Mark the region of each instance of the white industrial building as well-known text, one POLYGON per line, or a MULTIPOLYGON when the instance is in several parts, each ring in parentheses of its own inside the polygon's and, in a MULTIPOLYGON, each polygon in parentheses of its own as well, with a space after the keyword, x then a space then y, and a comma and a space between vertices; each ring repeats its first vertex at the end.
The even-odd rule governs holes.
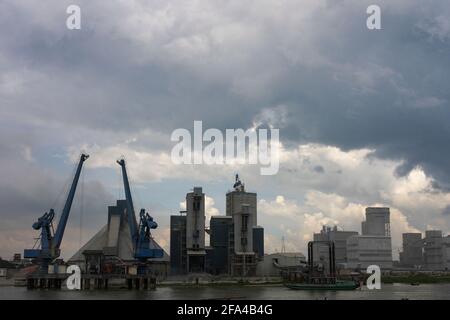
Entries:
POLYGON ((448 236, 443 238, 443 242, 444 260, 444 270, 449 271, 450 269, 450 236, 448 236))
POLYGON ((403 251, 399 255, 400 264, 402 267, 413 268, 420 268, 423 264, 423 245, 424 241, 421 233, 402 233, 403 247, 403 251))
POLYGON ((306 267, 307 264, 305 256, 301 253, 297 252, 290 252, 288 253, 277 253, 269 254, 265 255, 262 261, 258 262, 257 267, 256 275, 262 277, 277 277, 282 276, 284 272, 294 271, 298 271, 306 267))
POLYGON ((186 236, 187 262, 188 272, 204 272, 205 270, 206 257, 205 242, 205 197, 201 187, 194 187, 193 192, 187 193, 186 198, 186 236))
POLYGON ((381 207, 370 207, 366 209, 366 220, 362 222, 362 235, 357 235, 349 237, 347 241, 347 256, 348 262, 347 266, 350 268, 366 268, 370 265, 377 265, 383 270, 392 268, 392 246, 390 232, 390 212, 389 208, 381 207))
MULTIPOLYGON (((337 226, 332 227, 323 226, 322 230, 318 233, 315 233, 313 236, 314 241, 333 241, 335 246, 335 260, 337 265, 342 265, 347 263, 347 239, 353 236, 358 235, 358 232, 354 231, 348 231, 338 230, 337 226)), ((328 246, 318 246, 320 245, 314 247, 315 250, 314 255, 316 257, 328 257, 328 246)))
POLYGON ((256 274, 256 268, 257 256, 254 250, 253 241, 253 231, 257 224, 257 193, 246 192, 244 186, 236 176, 236 182, 234 186, 234 190, 226 193, 226 215, 232 217, 233 225, 232 236, 232 242, 230 247, 231 251, 230 271, 231 275, 240 275, 248 276, 256 274))
POLYGON ((423 239, 421 233, 403 233, 403 250, 400 254, 400 266, 405 267, 435 271, 441 271, 450 270, 450 236, 443 237, 441 230, 429 230, 425 231, 425 236, 423 239))
POLYGON ((365 269, 371 265, 376 265, 382 269, 391 269, 393 264, 392 261, 392 254, 391 239, 390 237, 376 236, 359 235, 357 236, 353 236, 348 239, 347 244, 348 268, 361 268, 365 269))
POLYGON ((438 230, 427 230, 425 233, 425 237, 423 240, 424 245, 423 249, 424 265, 425 269, 430 270, 450 270, 450 236, 444 237, 442 235, 442 231, 438 230))

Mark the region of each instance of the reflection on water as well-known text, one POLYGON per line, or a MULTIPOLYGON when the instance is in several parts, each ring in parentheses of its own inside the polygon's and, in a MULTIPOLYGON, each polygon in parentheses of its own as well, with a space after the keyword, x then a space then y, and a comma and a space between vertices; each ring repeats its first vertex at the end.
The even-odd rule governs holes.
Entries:
POLYGON ((418 286, 413 286, 406 284, 387 284, 382 286, 381 290, 368 290, 366 287, 361 290, 349 291, 297 291, 288 289, 282 286, 242 286, 192 287, 158 287, 156 291, 100 290, 85 291, 51 290, 28 290, 23 287, 0 287, 0 299, 259 299, 263 300, 278 299, 297 300, 348 299, 352 300, 367 299, 392 299, 396 300, 405 299, 427 299, 450 300, 450 284, 425 284, 418 286))

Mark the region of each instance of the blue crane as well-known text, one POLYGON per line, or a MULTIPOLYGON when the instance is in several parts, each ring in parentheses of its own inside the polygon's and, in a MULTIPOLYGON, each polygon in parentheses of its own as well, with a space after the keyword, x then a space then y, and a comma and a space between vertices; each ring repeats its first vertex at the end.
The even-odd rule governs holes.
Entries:
POLYGON ((149 214, 145 212, 145 208, 140 210, 140 220, 139 225, 137 224, 134 207, 129 182, 124 158, 116 162, 121 166, 126 200, 127 208, 126 206, 127 217, 133 244, 134 253, 134 257, 139 260, 144 261, 147 259, 156 258, 163 258, 163 250, 158 248, 152 248, 152 242, 151 229, 156 229, 158 225, 149 214))
POLYGON ((24 249, 24 258, 28 258, 37 259, 41 265, 41 272, 47 273, 49 264, 54 260, 60 256, 60 248, 67 222, 81 172, 84 161, 90 156, 83 153, 80 158, 74 178, 69 192, 56 230, 53 235, 53 219, 55 215, 54 209, 51 209, 39 218, 32 226, 34 230, 41 230, 40 239, 40 249, 24 249))

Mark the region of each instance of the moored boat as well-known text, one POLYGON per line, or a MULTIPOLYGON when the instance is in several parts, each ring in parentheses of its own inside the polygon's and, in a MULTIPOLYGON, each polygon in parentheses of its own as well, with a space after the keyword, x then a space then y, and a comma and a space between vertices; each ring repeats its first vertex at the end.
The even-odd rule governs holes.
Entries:
POLYGON ((350 290, 354 290, 360 287, 359 282, 348 280, 338 280, 334 283, 286 283, 284 284, 287 288, 295 290, 350 290))

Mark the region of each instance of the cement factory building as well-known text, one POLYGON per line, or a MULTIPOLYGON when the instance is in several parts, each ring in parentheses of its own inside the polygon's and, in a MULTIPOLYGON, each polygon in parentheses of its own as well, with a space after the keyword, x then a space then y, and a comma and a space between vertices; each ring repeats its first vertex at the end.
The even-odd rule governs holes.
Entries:
POLYGON ((226 216, 217 216, 211 217, 209 233, 210 237, 210 247, 205 248, 205 231, 204 194, 201 187, 195 187, 193 192, 186 194, 186 215, 175 215, 171 216, 170 234, 171 274, 180 274, 206 272, 213 274, 227 274, 233 276, 255 276, 257 262, 261 260, 264 255, 264 229, 257 225, 257 193, 246 192, 244 186, 236 175, 236 181, 234 185, 234 190, 226 193, 226 216))
POLYGON ((205 197, 201 187, 194 187, 193 192, 186 194, 186 211, 181 213, 186 213, 186 215, 172 215, 170 221, 170 245, 171 267, 171 274, 201 273, 205 272, 206 262, 205 237, 205 197))

